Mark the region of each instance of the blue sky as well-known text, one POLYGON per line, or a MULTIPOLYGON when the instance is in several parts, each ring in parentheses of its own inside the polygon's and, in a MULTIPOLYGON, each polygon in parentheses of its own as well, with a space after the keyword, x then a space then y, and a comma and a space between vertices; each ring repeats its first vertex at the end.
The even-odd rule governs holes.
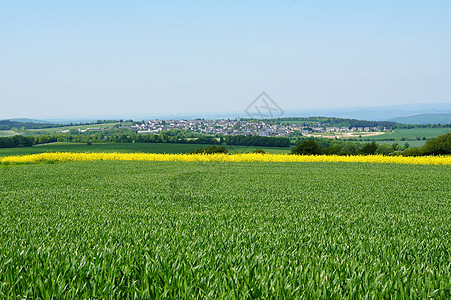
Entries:
POLYGON ((25 117, 35 118, 129 116, 136 114, 165 115, 184 113, 220 113, 242 111, 261 91, 265 91, 285 110, 299 110, 311 108, 390 105, 394 104, 451 102, 451 1, 182 1, 0 1, 0 97, 2 104, 0 118, 25 117))

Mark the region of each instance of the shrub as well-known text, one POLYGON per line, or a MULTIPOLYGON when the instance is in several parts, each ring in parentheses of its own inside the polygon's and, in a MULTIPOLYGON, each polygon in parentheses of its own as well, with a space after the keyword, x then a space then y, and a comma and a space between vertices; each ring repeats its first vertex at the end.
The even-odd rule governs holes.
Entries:
POLYGON ((266 152, 264 150, 260 149, 255 149, 252 153, 266 154, 266 152))
POLYGON ((193 151, 189 152, 189 154, 205 154, 222 153, 227 154, 228 152, 225 146, 209 146, 205 148, 205 149, 201 147, 193 151))
POLYGON ((301 155, 321 154, 321 150, 318 144, 315 140, 311 139, 307 140, 304 140, 291 150, 293 155, 294 154, 301 155))
POLYGON ((411 147, 413 148, 409 148, 401 152, 400 154, 404 156, 419 156, 424 155, 424 154, 421 148, 411 147))
POLYGON ((367 155, 371 155, 375 154, 378 147, 375 141, 374 141, 370 143, 366 143, 360 151, 362 154, 367 155))
POLYGON ((422 148, 423 153, 426 155, 434 155, 447 154, 451 154, 451 133, 447 133, 436 138, 428 141, 425 144, 422 148))
POLYGON ((322 149, 322 153, 326 155, 335 155, 339 154, 342 149, 342 147, 338 146, 330 146, 322 149))

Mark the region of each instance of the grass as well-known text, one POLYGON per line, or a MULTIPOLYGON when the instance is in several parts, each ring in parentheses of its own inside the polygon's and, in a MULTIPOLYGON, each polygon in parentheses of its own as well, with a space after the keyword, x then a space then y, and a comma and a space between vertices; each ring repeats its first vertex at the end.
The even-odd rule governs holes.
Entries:
POLYGON ((255 298, 448 298, 451 292, 451 215, 450 166, 331 163, 207 163, 97 161, 37 165, 5 166, 0 168, 0 298, 234 298, 238 299, 255 298))
POLYGON ((397 140, 397 142, 404 142, 399 140, 403 138, 410 140, 416 140, 417 137, 424 138, 422 137, 430 138, 434 138, 441 135, 451 132, 451 128, 413 128, 411 129, 397 129, 393 132, 388 132, 382 135, 369 137, 362 137, 362 138, 374 140, 379 140, 389 138, 393 138, 397 140))
MULTIPOLYGON (((52 135, 57 134, 58 131, 63 130, 79 129, 96 128, 111 128, 117 125, 128 126, 132 125, 130 124, 132 123, 122 123, 116 122, 116 123, 94 124, 84 125, 64 126, 60 127, 56 127, 37 129, 30 129, 26 131, 27 135, 31 134, 35 135, 40 134, 52 135)), ((93 131, 94 134, 97 131, 93 131)))
MULTIPOLYGON (((67 143, 59 142, 55 143, 42 145, 36 145, 32 147, 14 148, 0 148, 0 156, 21 155, 48 152, 105 152, 134 153, 138 152, 149 153, 186 153, 197 149, 202 146, 204 148, 209 145, 191 144, 152 143, 95 143, 92 145, 88 145, 85 143, 67 143)), ((263 149, 269 153, 290 153, 290 148, 260 147, 232 146, 227 146, 227 148, 230 153, 237 153, 250 152, 256 149, 263 149)))
POLYGON ((0 137, 8 137, 16 135, 20 134, 16 132, 11 130, 0 130, 0 137))
MULTIPOLYGON (((396 143, 401 147, 404 147, 404 144, 407 143, 411 146, 409 147, 422 147, 425 143, 427 141, 422 140, 418 141, 419 140, 407 141, 385 141, 375 140, 377 144, 385 144, 392 145, 396 143)), ((360 143, 369 143, 369 141, 363 141, 360 143)))

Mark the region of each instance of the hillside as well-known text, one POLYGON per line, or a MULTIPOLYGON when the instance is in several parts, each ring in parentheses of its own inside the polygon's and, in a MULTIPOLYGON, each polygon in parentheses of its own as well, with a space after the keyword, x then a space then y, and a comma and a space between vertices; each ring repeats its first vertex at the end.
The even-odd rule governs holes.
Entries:
POLYGON ((398 117, 390 119, 390 121, 391 121, 404 124, 450 124, 451 122, 451 113, 446 113, 448 114, 420 114, 402 117, 398 117))
POLYGON ((49 121, 36 119, 24 118, 10 118, 9 121, 25 123, 31 123, 46 124, 55 123, 49 121))

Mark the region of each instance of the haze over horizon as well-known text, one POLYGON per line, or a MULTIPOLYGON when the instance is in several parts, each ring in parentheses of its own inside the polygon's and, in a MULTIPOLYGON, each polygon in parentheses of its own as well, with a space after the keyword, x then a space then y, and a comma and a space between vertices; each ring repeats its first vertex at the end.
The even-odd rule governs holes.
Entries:
POLYGON ((410 1, 362 3, 353 1, 312 3, 305 1, 254 1, 243 3, 212 3, 204 1, 160 3, 149 1, 95 3, 86 1, 33 1, 0 3, 0 36, 2 40, 0 78, 1 119, 20 117, 41 119, 135 114, 164 115, 231 112, 242 111, 264 89, 285 111, 338 107, 399 105, 417 103, 451 103, 451 21, 451 2, 442 0, 432 2, 410 1))

